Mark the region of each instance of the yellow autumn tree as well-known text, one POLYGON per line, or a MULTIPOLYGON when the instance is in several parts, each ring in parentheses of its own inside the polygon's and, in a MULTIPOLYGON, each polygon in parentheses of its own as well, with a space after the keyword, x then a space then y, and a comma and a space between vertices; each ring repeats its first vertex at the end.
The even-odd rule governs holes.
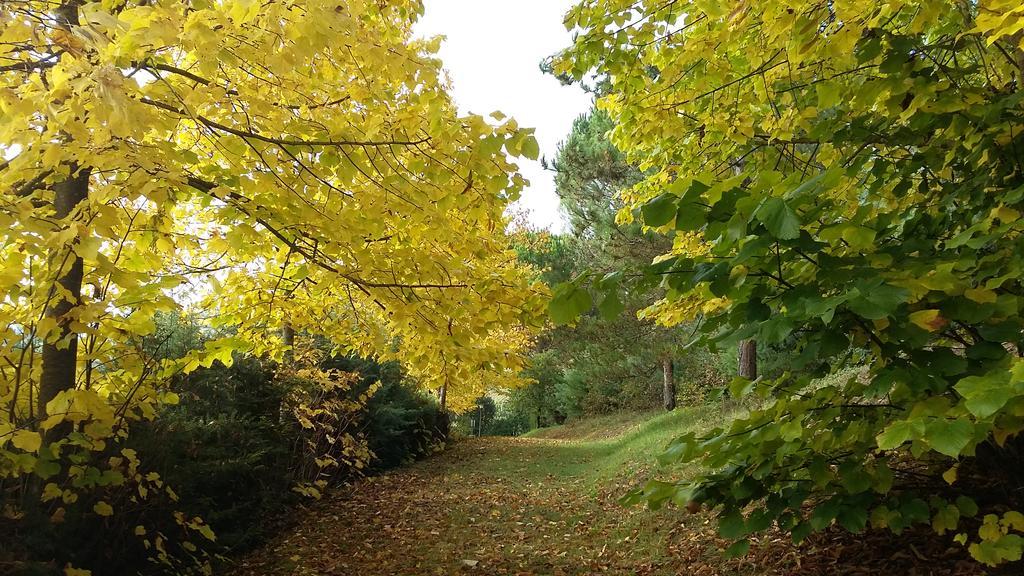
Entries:
POLYGON ((437 52, 438 40, 415 40, 410 28, 424 8, 420 0, 297 0, 23 1, 0 4, 0 190, 0 318, 4 327, 0 361, 0 479, 67 474, 78 489, 90 487, 81 469, 65 466, 68 455, 97 453, 126 432, 125 422, 154 416, 159 403, 176 401, 159 386, 168 377, 242 352, 281 359, 287 347, 281 328, 325 336, 340 350, 401 360, 426 388, 446 387, 451 408, 467 407, 490 383, 514 378, 541 312, 540 290, 506 245, 504 210, 525 185, 510 157, 537 157, 534 136, 503 115, 460 117, 449 96, 437 52), (179 360, 157 362, 143 352, 156 313, 194 306, 233 334, 179 360))

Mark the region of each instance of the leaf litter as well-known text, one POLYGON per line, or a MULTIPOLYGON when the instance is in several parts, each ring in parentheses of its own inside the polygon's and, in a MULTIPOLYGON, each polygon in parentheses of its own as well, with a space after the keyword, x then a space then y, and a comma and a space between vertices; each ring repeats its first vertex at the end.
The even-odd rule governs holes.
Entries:
POLYGON ((726 559, 721 553, 730 543, 717 537, 713 515, 671 508, 656 511, 619 505, 618 499, 629 487, 650 476, 650 470, 639 466, 611 478, 594 478, 588 471, 595 456, 577 443, 546 439, 486 438, 460 441, 440 455, 381 476, 367 479, 302 510, 291 529, 262 549, 239 560, 231 572, 236 576, 419 576, 473 574, 493 576, 577 576, 593 574, 653 576, 891 576, 977 576, 986 572, 952 541, 923 531, 894 537, 884 531, 854 535, 836 529, 812 537, 796 547, 785 534, 771 532, 751 539, 751 553, 739 559, 726 559))

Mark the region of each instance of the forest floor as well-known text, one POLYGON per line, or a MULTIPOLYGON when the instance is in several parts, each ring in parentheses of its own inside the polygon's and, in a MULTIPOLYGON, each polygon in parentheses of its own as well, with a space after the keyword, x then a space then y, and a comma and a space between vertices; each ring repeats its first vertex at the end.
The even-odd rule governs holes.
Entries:
MULTIPOLYGON (((585 440, 545 437, 464 439, 439 455, 382 476, 366 479, 351 489, 310 506, 287 533, 263 549, 239 561, 232 572, 237 576, 290 575, 398 576, 465 575, 563 576, 587 574, 720 576, 931 575, 940 576, 985 574, 958 547, 906 534, 898 541, 885 534, 848 535, 837 532, 820 535, 796 548, 784 534, 770 534, 755 540, 748 557, 727 561, 720 552, 727 544, 716 537, 713 517, 672 508, 653 512, 641 507, 622 507, 617 500, 626 490, 653 474, 663 479, 672 475, 669 471, 652 469, 655 454, 670 438, 693 426, 700 426, 715 415, 680 411, 652 419, 639 427, 623 423, 617 437, 585 440)), ((538 436, 566 436, 558 431, 538 436)))

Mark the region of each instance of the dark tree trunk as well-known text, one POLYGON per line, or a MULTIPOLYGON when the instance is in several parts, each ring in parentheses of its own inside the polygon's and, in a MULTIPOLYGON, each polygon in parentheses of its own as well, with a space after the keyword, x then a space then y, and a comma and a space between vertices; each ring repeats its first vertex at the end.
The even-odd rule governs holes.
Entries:
POLYGON ((739 375, 749 380, 755 380, 758 374, 757 361, 757 344, 755 340, 746 340, 740 343, 739 354, 739 375))
MULTIPOLYGON (((295 331, 290 322, 285 321, 282 326, 280 332, 283 344, 286 348, 283 357, 282 364, 278 367, 279 371, 285 372, 296 369, 295 362, 294 346, 295 342, 295 331)), ((279 423, 283 425, 287 424, 292 418, 292 414, 289 406, 283 395, 279 401, 278 411, 279 415, 279 423)))
POLYGON ((286 365, 290 365, 294 363, 295 330, 289 322, 285 322, 281 329, 281 337, 284 345, 287 349, 284 355, 284 362, 286 365))
POLYGON ((669 358, 662 359, 663 377, 663 405, 666 411, 673 411, 676 407, 676 390, 674 376, 674 367, 673 360, 669 358))
MULTIPOLYGON (((71 319, 68 314, 80 304, 83 279, 83 260, 72 251, 52 254, 53 267, 59 267, 57 280, 44 315, 57 323, 57 338, 49 337, 42 347, 41 359, 42 365, 37 402, 38 417, 41 421, 47 417, 46 405, 61 392, 75 389, 77 365, 78 335, 71 330, 71 319)), ((71 171, 67 179, 54 185, 54 206, 56 219, 64 219, 71 215, 87 198, 90 172, 88 168, 81 169, 76 165, 70 165, 71 171)))

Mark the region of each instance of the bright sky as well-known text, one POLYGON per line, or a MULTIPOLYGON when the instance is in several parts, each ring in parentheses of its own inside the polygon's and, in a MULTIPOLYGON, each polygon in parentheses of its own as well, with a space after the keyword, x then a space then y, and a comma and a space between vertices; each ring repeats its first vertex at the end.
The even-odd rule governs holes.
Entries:
MULTIPOLYGON (((462 111, 486 115, 497 110, 515 118, 522 127, 535 127, 542 155, 553 159, 558 144, 569 134, 573 120, 590 108, 591 97, 576 86, 561 86, 558 80, 541 72, 539 65, 542 60, 570 44, 572 38, 562 25, 563 14, 578 0, 425 0, 426 13, 415 29, 423 36, 446 35, 440 54, 454 84, 454 97, 462 111)), ((520 159, 521 172, 532 182, 520 201, 535 225, 555 230, 564 229, 552 173, 543 169, 540 163, 520 159)))

